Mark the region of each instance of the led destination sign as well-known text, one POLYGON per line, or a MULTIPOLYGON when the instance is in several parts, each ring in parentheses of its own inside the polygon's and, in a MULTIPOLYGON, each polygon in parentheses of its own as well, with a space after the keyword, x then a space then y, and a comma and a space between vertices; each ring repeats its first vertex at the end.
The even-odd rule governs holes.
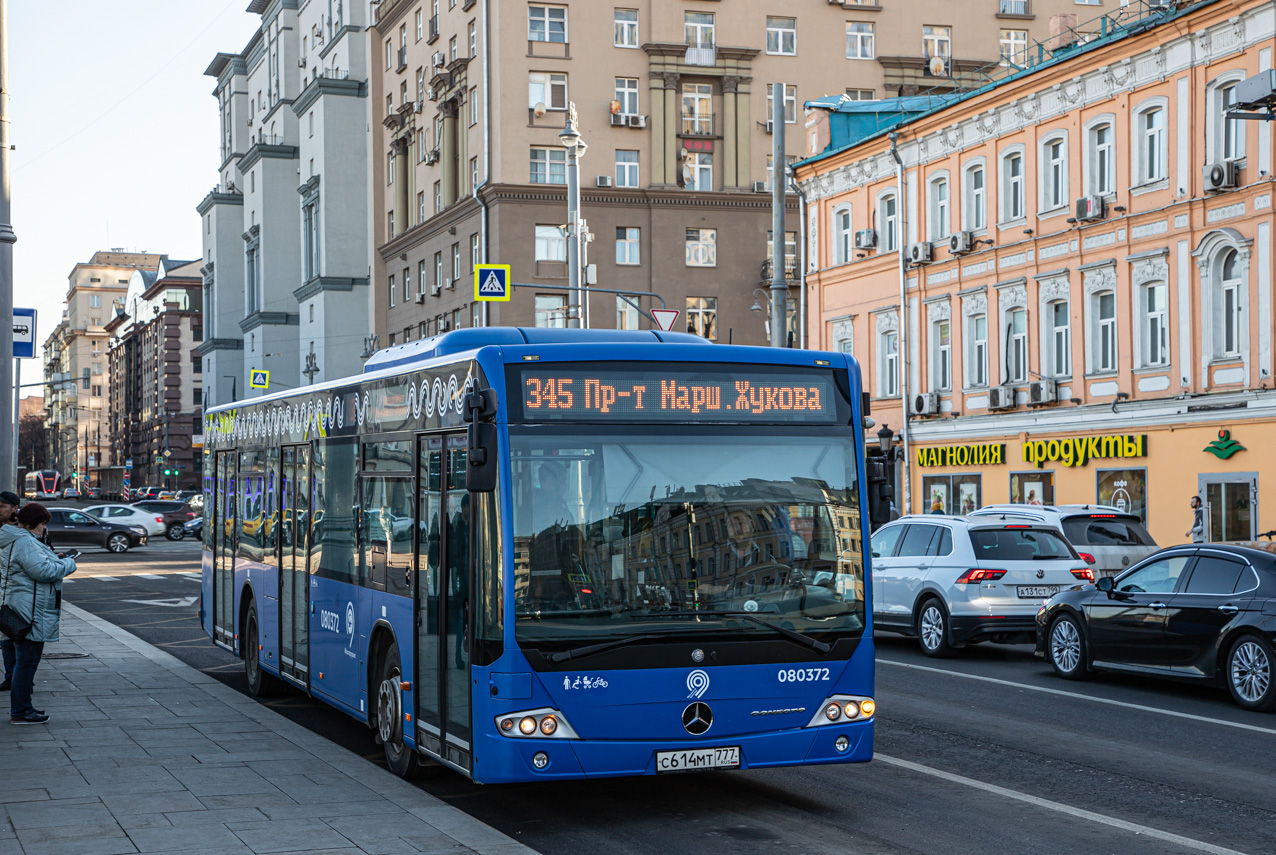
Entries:
POLYGON ((674 368, 648 370, 625 368, 593 369, 547 365, 515 369, 510 393, 521 396, 522 415, 525 421, 560 421, 631 422, 682 421, 839 423, 839 401, 842 397, 830 372, 769 371, 750 366, 724 366, 720 372, 674 368))

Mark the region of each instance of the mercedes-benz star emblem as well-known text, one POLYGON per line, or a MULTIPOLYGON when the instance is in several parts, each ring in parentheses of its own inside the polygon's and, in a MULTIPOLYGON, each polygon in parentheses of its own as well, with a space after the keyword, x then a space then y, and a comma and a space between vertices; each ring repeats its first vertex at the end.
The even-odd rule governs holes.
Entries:
POLYGON ((694 736, 702 735, 710 729, 713 719, 712 711, 708 704, 701 702, 696 702, 687 706, 682 713, 682 723, 685 730, 690 734, 694 736))

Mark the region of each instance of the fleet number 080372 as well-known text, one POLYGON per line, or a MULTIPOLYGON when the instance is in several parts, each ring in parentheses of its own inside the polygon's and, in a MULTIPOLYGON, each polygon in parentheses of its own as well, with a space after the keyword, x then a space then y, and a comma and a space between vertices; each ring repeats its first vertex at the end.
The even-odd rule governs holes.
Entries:
POLYGON ((791 668, 789 669, 779 669, 778 674, 778 682, 800 682, 827 681, 830 677, 830 672, 828 668, 791 668))

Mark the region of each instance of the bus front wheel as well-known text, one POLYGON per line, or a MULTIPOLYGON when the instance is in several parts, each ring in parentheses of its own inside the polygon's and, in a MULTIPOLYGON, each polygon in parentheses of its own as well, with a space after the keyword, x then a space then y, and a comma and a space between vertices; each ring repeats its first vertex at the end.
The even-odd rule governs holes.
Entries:
POLYGON ((423 769, 423 764, 417 752, 407 746, 404 741, 403 727, 404 717, 402 701, 402 673, 400 656, 396 645, 389 648, 383 660, 377 692, 377 736, 383 746, 388 768, 397 775, 406 779, 419 777, 423 769))
POLYGON ((277 678, 263 670, 260 663, 259 623, 255 601, 250 601, 245 621, 243 654, 245 663, 245 673, 250 696, 257 698, 270 697, 276 694, 283 684, 277 678))

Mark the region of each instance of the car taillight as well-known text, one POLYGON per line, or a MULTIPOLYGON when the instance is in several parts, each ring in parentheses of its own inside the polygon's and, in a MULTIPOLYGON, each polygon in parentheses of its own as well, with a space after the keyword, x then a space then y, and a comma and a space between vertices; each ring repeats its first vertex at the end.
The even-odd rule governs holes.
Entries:
POLYGON ((156 516, 154 520, 158 523, 163 523, 163 517, 161 516, 156 516))
POLYGON ((1096 560, 1092 554, 1084 552, 1079 552, 1079 557, 1086 561, 1087 564, 1092 565, 1096 563, 1096 560))
POLYGON ((1082 568, 1072 569, 1071 573, 1078 579, 1088 582, 1093 582, 1095 578, 1093 571, 1087 567, 1088 568, 1082 568))
POLYGON ((956 584, 977 584, 987 581, 993 581, 1002 578, 1006 572, 1005 570, 982 569, 968 569, 956 580, 956 584))

